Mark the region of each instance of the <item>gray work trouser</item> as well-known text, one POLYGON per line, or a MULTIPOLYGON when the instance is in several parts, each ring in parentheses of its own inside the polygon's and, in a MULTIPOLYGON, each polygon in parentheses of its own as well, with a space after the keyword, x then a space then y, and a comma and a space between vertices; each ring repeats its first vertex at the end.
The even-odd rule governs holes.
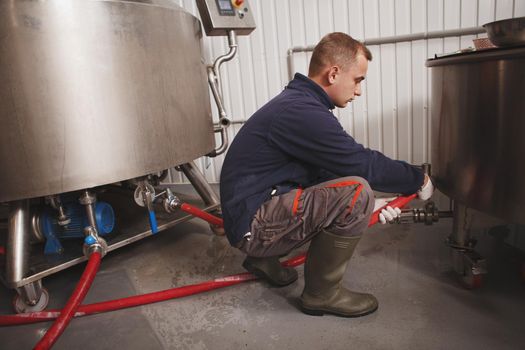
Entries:
POLYGON ((282 195, 273 197, 262 205, 256 213, 252 221, 250 234, 246 235, 237 247, 249 256, 262 257, 286 255, 293 249, 309 241, 322 230, 326 230, 333 234, 344 236, 360 236, 367 226, 374 207, 374 194, 366 180, 359 177, 343 177, 303 189, 296 189, 282 195))

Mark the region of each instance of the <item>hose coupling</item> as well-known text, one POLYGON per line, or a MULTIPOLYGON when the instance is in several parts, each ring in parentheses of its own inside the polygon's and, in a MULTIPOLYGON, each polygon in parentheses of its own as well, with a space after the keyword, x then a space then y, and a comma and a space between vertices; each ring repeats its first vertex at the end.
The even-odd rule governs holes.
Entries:
POLYGON ((99 237, 95 230, 90 226, 89 226, 84 229, 85 237, 84 241, 83 250, 84 255, 88 258, 90 257, 92 253, 97 252, 101 253, 101 257, 105 256, 107 252, 107 242, 101 237, 99 237))
POLYGON ((172 191, 168 188, 167 187, 165 194, 165 199, 163 200, 163 204, 164 208, 167 213, 172 213, 178 210, 180 207, 182 203, 178 197, 174 195, 172 191))
POLYGON ((395 222, 400 223, 423 223, 426 225, 431 225, 436 222, 441 218, 452 217, 452 212, 443 211, 439 211, 437 207, 434 202, 430 201, 425 204, 424 208, 403 209, 400 215, 395 222))

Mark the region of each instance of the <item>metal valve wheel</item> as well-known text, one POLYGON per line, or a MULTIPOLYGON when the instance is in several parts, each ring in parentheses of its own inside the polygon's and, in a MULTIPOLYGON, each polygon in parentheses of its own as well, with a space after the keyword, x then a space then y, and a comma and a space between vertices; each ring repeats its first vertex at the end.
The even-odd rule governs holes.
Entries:
POLYGON ((142 207, 146 207, 146 203, 144 202, 144 198, 142 195, 143 190, 147 190, 148 194, 150 197, 151 202, 154 200, 155 196, 155 189, 151 184, 147 183, 143 186, 145 186, 145 188, 141 186, 137 186, 134 193, 134 199, 136 204, 142 207))

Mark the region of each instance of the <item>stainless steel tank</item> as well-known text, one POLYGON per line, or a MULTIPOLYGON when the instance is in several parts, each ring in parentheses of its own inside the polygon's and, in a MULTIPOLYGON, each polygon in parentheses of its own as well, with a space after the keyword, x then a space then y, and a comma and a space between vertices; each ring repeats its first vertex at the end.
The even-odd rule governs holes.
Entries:
POLYGON ((202 34, 199 20, 167 0, 133 1, 65 1, 9 0, 0 3, 0 202, 60 193, 102 185, 151 173, 193 160, 213 150, 215 145, 206 74, 201 51, 202 34))
POLYGON ((431 101, 432 135, 432 171, 439 189, 459 203, 511 222, 525 224, 525 46, 511 49, 501 49, 464 53, 428 60, 426 66, 431 67, 432 91, 431 101))

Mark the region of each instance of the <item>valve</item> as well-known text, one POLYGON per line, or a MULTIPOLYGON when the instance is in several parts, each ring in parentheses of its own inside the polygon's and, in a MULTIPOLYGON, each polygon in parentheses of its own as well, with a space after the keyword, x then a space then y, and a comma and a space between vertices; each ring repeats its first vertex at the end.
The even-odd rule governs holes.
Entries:
POLYGON ((218 230, 223 228, 223 223, 222 219, 217 217, 187 203, 181 202, 179 198, 175 196, 168 187, 163 193, 165 195, 165 199, 163 201, 164 208, 166 212, 170 213, 174 212, 179 209, 191 215, 202 219, 208 222, 214 231, 214 229, 218 230))
POLYGON ((88 259, 92 253, 97 252, 101 253, 101 257, 105 256, 107 252, 107 243, 104 238, 98 236, 97 232, 91 226, 87 226, 84 230, 85 238, 84 240, 83 251, 84 254, 88 259))
POLYGON ((154 209, 153 203, 155 199, 155 191, 154 187, 145 180, 140 180, 134 194, 135 201, 138 205, 146 208, 148 212, 148 218, 152 234, 158 233, 158 226, 154 209))
POLYGON ((97 200, 95 194, 86 189, 82 193, 79 199, 80 204, 84 205, 86 209, 88 224, 84 229, 85 241, 84 239, 83 251, 84 255, 89 258, 89 257, 93 252, 98 251, 102 257, 106 254, 107 248, 107 243, 103 238, 99 237, 98 232, 96 216, 96 212, 95 205, 97 200))
POLYGON ((179 198, 175 196, 171 190, 171 189, 167 188, 165 194, 165 199, 163 200, 163 204, 164 208, 167 213, 172 213, 179 209, 181 204, 182 204, 179 198))
POLYGON ((53 208, 58 211, 57 221, 58 225, 63 227, 67 227, 67 225, 71 223, 71 219, 66 215, 65 209, 62 203, 59 195, 52 195, 54 196, 50 196, 46 197, 47 202, 48 201, 52 208, 53 208))
POLYGON ((403 209, 400 215, 394 221, 394 223, 423 223, 426 225, 431 225, 436 222, 441 218, 451 218, 453 215, 452 211, 439 211, 437 207, 434 202, 430 201, 425 204, 424 208, 403 209))

